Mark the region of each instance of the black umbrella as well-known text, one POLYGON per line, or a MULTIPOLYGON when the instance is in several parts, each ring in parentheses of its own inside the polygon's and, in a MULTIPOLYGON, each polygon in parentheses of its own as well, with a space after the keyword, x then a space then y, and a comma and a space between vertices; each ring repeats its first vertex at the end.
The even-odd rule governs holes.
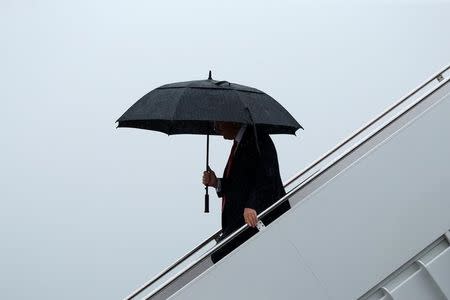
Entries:
MULTIPOLYGON (((294 134, 301 126, 277 101, 263 92, 254 88, 224 81, 217 81, 212 79, 210 70, 208 80, 202 80, 181 82, 164 85, 149 92, 129 108, 117 121, 119 127, 129 127, 159 131, 169 135, 178 134, 200 134, 207 135, 206 169, 209 170, 209 135, 216 135, 213 124, 218 121, 239 123, 252 125, 256 135, 256 128, 269 134, 294 134)), ((209 212, 209 202, 208 187, 205 187, 206 191, 205 198, 205 212, 209 212)))

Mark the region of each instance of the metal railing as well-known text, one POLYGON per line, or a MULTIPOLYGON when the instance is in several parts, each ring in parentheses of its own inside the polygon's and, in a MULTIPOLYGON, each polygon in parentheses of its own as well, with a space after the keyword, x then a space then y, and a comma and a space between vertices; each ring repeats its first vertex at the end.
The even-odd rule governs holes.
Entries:
MULTIPOLYGON (((387 109, 377 117, 370 121, 352 134, 342 142, 315 161, 309 166, 292 177, 284 184, 285 189, 297 181, 299 183, 293 188, 282 198, 257 216, 260 219, 284 202, 288 200, 300 187, 309 182, 311 178, 319 172, 322 168, 318 169, 308 175, 308 173, 343 148, 353 141, 364 132, 384 118, 403 104, 414 95, 432 82, 436 80, 440 83, 444 80, 444 73, 450 70, 450 65, 448 65, 411 92, 402 98, 396 103, 387 109), (307 177, 302 179, 306 175, 307 177)), ((173 264, 157 275, 125 298, 125 300, 131 300, 177 267, 208 244, 220 236, 223 231, 219 230, 188 253, 180 258, 173 264)), ((240 228, 221 241, 214 247, 210 249, 197 260, 190 265, 181 272, 170 279, 164 284, 144 298, 149 299, 160 290, 167 286, 177 278, 181 274, 189 270, 197 263, 220 248, 229 241, 233 239, 246 229, 248 228, 247 223, 240 228)))
POLYGON ((174 269, 189 258, 190 257, 208 244, 212 241, 217 239, 220 235, 222 232, 222 230, 220 230, 214 234, 210 237, 197 246, 192 250, 188 253, 181 257, 173 264, 164 270, 153 278, 147 282, 142 286, 136 290, 126 298, 124 300, 128 300, 132 299, 150 286, 157 281, 174 269))

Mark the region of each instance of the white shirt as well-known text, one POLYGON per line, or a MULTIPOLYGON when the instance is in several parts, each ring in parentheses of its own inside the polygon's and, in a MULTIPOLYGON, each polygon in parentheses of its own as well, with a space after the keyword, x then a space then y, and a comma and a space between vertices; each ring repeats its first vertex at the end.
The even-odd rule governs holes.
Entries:
POLYGON ((235 136, 234 141, 236 141, 239 146, 240 141, 241 141, 246 129, 247 125, 243 125, 240 129, 236 135, 236 138, 235 136))

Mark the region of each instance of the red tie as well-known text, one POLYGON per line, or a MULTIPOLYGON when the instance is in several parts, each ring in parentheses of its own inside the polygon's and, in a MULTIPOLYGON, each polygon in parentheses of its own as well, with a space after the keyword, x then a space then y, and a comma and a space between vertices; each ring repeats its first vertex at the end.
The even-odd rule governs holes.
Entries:
MULTIPOLYGON (((225 170, 224 178, 226 178, 228 177, 231 170, 233 160, 236 148, 237 148, 237 143, 235 140, 231 149, 227 164, 225 170)), ((223 194, 222 201, 222 211, 223 211, 225 204, 226 200, 226 196, 224 195, 223 194)))

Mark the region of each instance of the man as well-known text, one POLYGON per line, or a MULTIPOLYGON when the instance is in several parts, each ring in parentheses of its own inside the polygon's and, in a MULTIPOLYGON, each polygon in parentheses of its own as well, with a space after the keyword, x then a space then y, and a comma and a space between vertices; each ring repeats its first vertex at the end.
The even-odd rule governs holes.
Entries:
MULTIPOLYGON (((222 239, 246 223, 251 227, 213 256, 213 261, 217 261, 256 233, 257 215, 285 195, 285 191, 280 176, 276 149, 269 135, 259 131, 255 133, 253 127, 237 123, 223 122, 215 122, 215 131, 228 140, 235 140, 222 178, 217 178, 213 170, 204 171, 202 180, 204 185, 215 187, 219 197, 222 197, 222 239)), ((262 219, 264 224, 268 224, 290 208, 287 201, 262 219)))

